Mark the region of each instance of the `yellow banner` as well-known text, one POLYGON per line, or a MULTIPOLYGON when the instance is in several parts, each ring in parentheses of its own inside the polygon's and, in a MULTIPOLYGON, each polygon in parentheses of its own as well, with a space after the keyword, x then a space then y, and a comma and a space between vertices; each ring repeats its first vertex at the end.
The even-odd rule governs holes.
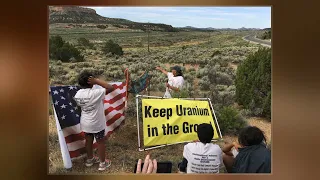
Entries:
POLYGON ((212 125, 214 130, 214 139, 221 139, 219 130, 215 121, 208 101, 189 100, 177 99, 142 99, 142 108, 143 128, 143 132, 144 146, 151 146, 167 144, 171 144, 188 141, 199 140, 196 132, 197 128, 197 125, 204 123, 208 123, 212 125))

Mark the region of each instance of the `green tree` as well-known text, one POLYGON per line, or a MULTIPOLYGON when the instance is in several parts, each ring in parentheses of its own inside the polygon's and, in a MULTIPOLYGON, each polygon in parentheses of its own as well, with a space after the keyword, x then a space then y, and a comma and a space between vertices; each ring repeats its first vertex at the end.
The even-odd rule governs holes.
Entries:
POLYGON ((71 44, 67 42, 58 50, 59 54, 58 52, 59 58, 62 62, 68 62, 72 60, 73 59, 75 59, 75 61, 83 61, 84 57, 82 56, 80 51, 71 44))
POLYGON ((238 68, 237 71, 235 83, 236 87, 236 99, 239 104, 244 106, 246 109, 250 109, 253 112, 259 112, 254 115, 266 117, 270 120, 271 116, 271 48, 260 48, 257 52, 250 55, 248 57, 238 68))
POLYGON ((49 55, 50 59, 56 60, 60 60, 63 62, 69 62, 73 59, 78 62, 84 60, 84 58, 81 54, 81 53, 76 47, 69 43, 64 41, 61 36, 54 36, 49 38, 49 55))
POLYGON ((247 123, 244 118, 239 112, 239 111, 231 106, 226 106, 228 107, 224 107, 216 112, 217 117, 221 133, 225 135, 228 134, 236 135, 238 131, 247 125, 247 123))
POLYGON ((106 54, 111 53, 113 55, 119 55, 119 56, 123 55, 123 52, 122 47, 115 43, 111 40, 108 40, 102 48, 102 51, 106 54))

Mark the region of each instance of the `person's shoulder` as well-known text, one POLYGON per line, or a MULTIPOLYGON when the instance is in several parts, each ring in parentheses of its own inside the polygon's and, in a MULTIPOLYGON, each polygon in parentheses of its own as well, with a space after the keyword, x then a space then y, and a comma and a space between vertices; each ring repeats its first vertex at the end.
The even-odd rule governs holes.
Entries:
POLYGON ((76 92, 75 97, 81 96, 81 93, 82 95, 85 91, 85 89, 80 89, 76 92))
POLYGON ((98 85, 95 85, 90 89, 94 92, 99 92, 107 90, 106 89, 98 85))
POLYGON ((188 149, 191 149, 197 146, 196 142, 189 142, 191 143, 187 143, 184 147, 188 149))
POLYGON ((210 145, 211 147, 210 148, 216 151, 221 151, 222 153, 222 150, 220 146, 216 144, 211 143, 210 145))

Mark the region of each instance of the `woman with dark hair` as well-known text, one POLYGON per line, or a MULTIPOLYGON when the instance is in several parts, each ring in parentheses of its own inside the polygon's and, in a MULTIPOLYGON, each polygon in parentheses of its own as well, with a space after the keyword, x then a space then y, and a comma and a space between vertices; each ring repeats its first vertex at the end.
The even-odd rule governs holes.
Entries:
POLYGON ((263 132, 258 128, 254 126, 248 126, 240 131, 238 138, 239 144, 235 143, 229 144, 225 146, 222 150, 225 154, 223 156, 223 161, 229 173, 271 173, 271 152, 266 146, 266 139, 263 132), (233 147, 237 151, 232 152, 233 147))
POLYGON ((174 92, 178 92, 182 89, 184 82, 184 80, 181 68, 179 66, 170 67, 172 72, 168 72, 160 67, 156 67, 157 70, 159 70, 166 75, 167 75, 168 79, 168 81, 166 84, 166 91, 164 95, 164 97, 169 98, 173 97, 172 96, 171 94, 174 90, 174 92))

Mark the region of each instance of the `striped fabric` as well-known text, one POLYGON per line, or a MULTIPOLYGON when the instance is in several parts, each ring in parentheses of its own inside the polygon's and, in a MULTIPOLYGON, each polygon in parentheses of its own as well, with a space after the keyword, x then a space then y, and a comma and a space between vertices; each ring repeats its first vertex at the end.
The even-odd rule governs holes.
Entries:
MULTIPOLYGON (((84 133, 80 129, 80 118, 81 112, 80 107, 78 107, 73 99, 74 96, 79 89, 79 87, 75 86, 55 86, 51 88, 50 86, 52 99, 57 117, 65 138, 68 150, 71 158, 75 158, 85 153, 85 142, 84 133)), ((117 128, 124 122, 125 117, 124 113, 126 100, 127 88, 125 82, 117 82, 113 83, 109 83, 116 89, 105 96, 104 103, 105 114, 106 118, 106 123, 105 136, 107 137, 117 128)), ((94 143, 93 147, 96 148, 97 144, 94 139, 94 143)), ((96 84, 93 88, 103 88, 97 85, 96 84)))

